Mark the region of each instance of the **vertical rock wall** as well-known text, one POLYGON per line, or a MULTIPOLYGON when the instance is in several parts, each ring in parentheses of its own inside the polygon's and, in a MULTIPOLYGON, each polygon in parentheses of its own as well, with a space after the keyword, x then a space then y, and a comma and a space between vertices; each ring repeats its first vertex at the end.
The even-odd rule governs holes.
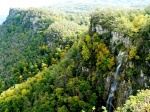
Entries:
MULTIPOLYGON (((122 43, 122 47, 123 45, 124 49, 120 49, 120 50, 116 57, 116 66, 118 65, 120 61, 120 57, 119 53, 122 52, 124 52, 124 56, 122 66, 120 70, 118 78, 119 84, 114 96, 113 106, 115 107, 122 106, 129 97, 130 95, 134 94, 137 89, 142 88, 149 88, 150 82, 150 77, 149 77, 143 73, 142 69, 140 69, 144 63, 141 63, 141 65, 135 65, 133 62, 133 60, 129 60, 129 51, 136 42, 134 40, 134 44, 132 41, 129 36, 124 36, 124 35, 119 33, 119 32, 110 31, 107 29, 103 29, 101 25, 97 24, 95 24, 95 25, 91 23, 92 24, 90 29, 93 34, 96 33, 100 35, 107 34, 105 33, 111 32, 110 42, 109 49, 110 47, 110 51, 114 52, 114 49, 116 49, 118 43, 122 43), (134 67, 138 67, 134 69, 136 69, 136 76, 129 76, 132 68, 134 67), (134 80, 129 80, 132 79, 134 80)), ((111 71, 107 77, 106 76, 104 84, 105 92, 104 97, 107 101, 107 99, 111 85, 113 81, 115 75, 115 71, 111 71)))

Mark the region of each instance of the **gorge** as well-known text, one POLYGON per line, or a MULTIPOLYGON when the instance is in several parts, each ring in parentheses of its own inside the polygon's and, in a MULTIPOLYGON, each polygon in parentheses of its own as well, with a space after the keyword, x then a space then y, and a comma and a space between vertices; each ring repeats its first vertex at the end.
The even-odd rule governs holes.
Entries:
POLYGON ((106 111, 111 112, 127 112, 131 111, 136 112, 149 111, 150 109, 149 97, 150 91, 149 89, 150 85, 150 49, 150 18, 149 7, 141 10, 131 9, 122 10, 108 9, 98 9, 91 13, 86 19, 86 15, 75 14, 75 15, 57 11, 46 8, 29 8, 25 9, 15 8, 10 9, 9 14, 5 22, 0 27, 0 97, 0 112, 78 112, 82 111, 89 112, 93 111, 98 112, 106 111))

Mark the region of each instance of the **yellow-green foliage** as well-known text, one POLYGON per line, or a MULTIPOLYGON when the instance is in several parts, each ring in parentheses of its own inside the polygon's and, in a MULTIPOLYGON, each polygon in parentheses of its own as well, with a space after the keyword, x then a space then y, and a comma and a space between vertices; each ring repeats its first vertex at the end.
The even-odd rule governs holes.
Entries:
POLYGON ((96 55, 96 64, 97 68, 99 68, 105 71, 107 70, 111 70, 115 63, 114 62, 114 58, 111 54, 108 48, 105 43, 103 43, 100 41, 98 40, 100 40, 97 34, 94 34, 93 37, 95 41, 94 43, 93 41, 93 50, 95 51, 96 55))
POLYGON ((101 42, 104 40, 98 36, 99 35, 95 33, 92 37, 88 35, 85 36, 84 39, 81 44, 82 44, 82 53, 81 51, 84 60, 86 61, 90 59, 96 59, 91 61, 96 61, 95 65, 96 65, 97 70, 101 70, 104 71, 111 70, 115 63, 114 64, 115 59, 114 58, 110 52, 108 48, 104 42, 101 42))
MULTIPOLYGON (((140 54, 139 49, 142 48, 142 49, 147 48, 142 44, 136 44, 136 39, 140 36, 139 42, 149 38, 149 31, 150 17, 137 11, 137 13, 127 12, 126 13, 109 11, 105 12, 101 11, 99 14, 94 16, 95 20, 91 20, 91 26, 98 24, 102 25, 102 28, 107 28, 110 32, 101 35, 94 32, 89 32, 90 35, 82 36, 80 35, 84 32, 85 33, 87 27, 77 24, 69 19, 66 14, 50 11, 50 12, 31 9, 24 11, 20 10, 14 14, 13 19, 8 16, 7 22, 12 24, 3 24, 9 27, 8 28, 2 25, 3 30, 0 33, 0 38, 1 42, 0 47, 2 52, 0 52, 0 60, 4 65, 0 66, 0 69, 8 81, 8 82, 0 78, 0 92, 2 92, 0 96, 0 112, 73 112, 78 112, 82 110, 86 112, 97 111, 101 111, 101 106, 106 100, 106 91, 104 78, 108 75, 115 65, 115 57, 117 50, 111 51, 110 39, 112 36, 111 31, 116 31, 120 34, 131 37, 137 37, 132 39, 133 45, 129 53, 129 58, 133 63, 134 66, 130 66, 131 70, 127 70, 128 66, 123 59, 123 63, 120 72, 123 72, 123 75, 120 75, 118 80, 121 81, 121 79, 127 80, 129 76, 135 78, 136 71, 139 68, 143 70, 144 74, 149 73, 145 65, 145 58, 148 62, 150 57, 147 51, 142 51, 143 55, 140 54), (138 60, 140 55, 140 58, 144 57, 144 66, 143 68, 137 67, 137 63, 141 63, 143 59, 138 60), (15 85, 3 92, 3 88, 6 89, 6 85, 10 86, 14 84, 15 85), (9 77, 10 71, 13 71, 14 77, 9 77), (2 71, 6 65, 8 68, 2 71), (13 68, 7 73, 6 71, 10 69, 13 68), (22 27, 20 27, 20 23, 22 23, 22 27), (28 18, 24 15, 30 16, 28 18), (4 34, 8 34, 5 37, 4 34), (12 67, 11 64, 15 64, 12 67), (24 21, 20 21, 24 19, 24 21)), ((136 96, 131 96, 130 98, 122 108, 118 108, 116 111, 124 112, 129 111, 142 112, 150 110, 149 100, 150 100, 149 94, 150 94, 149 90, 142 91, 136 96)), ((136 80, 128 79, 130 80, 136 84, 136 80)), ((103 108, 106 112, 106 108, 103 108)), ((148 42, 147 45, 149 47, 148 42)))
POLYGON ((83 43, 82 49, 82 53, 81 51, 83 58, 83 59, 87 61, 88 60, 90 56, 90 52, 86 45, 83 43))
POLYGON ((111 54, 105 43, 101 42, 102 39, 99 36, 98 38, 98 34, 94 33, 96 34, 92 34, 94 35, 91 37, 87 35, 85 37, 83 42, 82 40, 82 53, 81 51, 84 60, 86 61, 91 58, 95 58, 96 59, 96 63, 95 63, 97 70, 100 69, 98 70, 108 71, 106 70, 111 70, 115 63, 114 62, 115 59, 114 58, 111 54))
MULTIPOLYGON (((10 87, 16 83, 20 83, 37 74, 38 72, 43 70, 53 64, 56 64, 60 58, 63 58, 68 50, 72 46, 74 41, 78 41, 80 35, 86 31, 88 27, 82 24, 79 25, 77 21, 76 22, 71 19, 73 15, 72 16, 62 12, 51 10, 48 8, 31 8, 23 9, 17 8, 19 9, 10 9, 9 15, 8 16, 4 24, 0 26, 0 57, 6 57, 4 58, 0 58, 0 75, 5 83, 6 80, 7 84, 4 85, 8 87, 4 87, 3 88, 4 84, 0 84, 0 92, 4 90, 5 88, 9 88, 10 87)), ((73 18, 76 19, 77 16, 77 15, 73 18)), ((85 20, 80 20, 83 21, 85 20)))
MULTIPOLYGON (((150 16, 144 13, 140 10, 139 11, 135 10, 114 10, 104 9, 106 10, 101 9, 103 10, 98 10, 94 13, 92 15, 92 22, 98 24, 99 24, 104 28, 111 29, 111 31, 115 31, 119 33, 122 33, 124 35, 128 35, 129 37, 138 38, 138 35, 143 33, 145 32, 144 29, 149 29, 149 23, 148 18, 149 20, 150 16), (144 30, 141 30, 142 29, 144 30)), ((148 36, 144 34, 144 37, 142 38, 145 38, 145 36, 148 36)))
POLYGON ((136 47, 134 46, 132 46, 131 50, 129 52, 129 59, 135 59, 133 58, 137 59, 141 58, 137 55, 136 56, 137 52, 136 47))
POLYGON ((119 107, 114 111, 117 112, 149 112, 150 110, 150 90, 142 90, 141 92, 140 90, 136 96, 130 96, 130 99, 126 101, 126 102, 123 107, 119 107))
POLYGON ((150 52, 146 58, 147 61, 149 61, 150 59, 150 52))
POLYGON ((96 65, 99 69, 100 66, 102 69, 102 70, 106 70, 108 67, 110 71, 114 64, 114 57, 112 57, 110 56, 110 52, 105 44, 101 43, 95 42, 93 46, 94 51, 95 49, 97 61, 96 65))
POLYGON ((77 40, 78 36, 87 30, 87 27, 83 25, 81 26, 74 22, 75 21, 71 21, 65 20, 66 21, 62 20, 64 21, 56 21, 50 25, 49 25, 48 29, 44 32, 48 39, 52 41, 54 40, 66 42, 68 41, 72 41, 77 40))
POLYGON ((135 16, 134 20, 132 21, 133 25, 133 30, 132 28, 133 32, 137 33, 138 32, 139 32, 140 29, 142 25, 143 25, 146 21, 147 23, 148 15, 137 15, 139 16, 135 16))

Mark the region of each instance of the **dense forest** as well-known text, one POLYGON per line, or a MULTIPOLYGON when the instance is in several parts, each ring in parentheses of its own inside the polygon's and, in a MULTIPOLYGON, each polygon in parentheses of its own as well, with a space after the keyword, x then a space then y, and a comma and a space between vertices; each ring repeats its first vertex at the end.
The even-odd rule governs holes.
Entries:
POLYGON ((150 109, 150 89, 149 91, 150 81, 149 71, 150 65, 150 7, 141 10, 133 9, 120 10, 110 9, 97 9, 89 15, 81 13, 68 13, 57 11, 47 8, 29 8, 25 9, 15 8, 10 9, 9 14, 7 18, 0 27, 0 106, 0 112, 103 112, 101 111, 110 112, 114 111, 117 112, 148 112, 150 109))

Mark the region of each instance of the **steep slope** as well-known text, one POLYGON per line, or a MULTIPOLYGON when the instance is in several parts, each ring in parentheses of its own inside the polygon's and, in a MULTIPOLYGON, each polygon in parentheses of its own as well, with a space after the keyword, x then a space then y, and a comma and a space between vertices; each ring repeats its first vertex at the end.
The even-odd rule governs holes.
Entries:
MULTIPOLYGON (((43 67, 42 72, 40 72, 36 75, 19 84, 16 84, 12 87, 5 91, 1 93, 0 98, 0 111, 13 112, 40 112, 38 111, 46 112, 50 111, 51 112, 71 112, 84 111, 89 112, 93 111, 100 112, 102 111, 101 107, 106 106, 107 110, 110 112, 114 110, 114 107, 122 106, 129 97, 132 93, 132 95, 136 94, 138 89, 149 89, 150 81, 149 72, 150 54, 149 50, 150 46, 150 17, 146 11, 142 10, 129 10, 125 11, 105 10, 96 10, 91 16, 91 21, 89 34, 76 35, 73 37, 66 33, 66 31, 62 30, 65 26, 68 32, 74 32, 75 29, 72 26, 69 30, 66 24, 75 24, 71 22, 62 21, 62 23, 59 21, 52 23, 43 33, 46 39, 46 43, 45 45, 49 46, 53 46, 55 53, 55 57, 52 58, 52 64, 48 68, 44 64, 43 67), (65 53, 60 53, 61 50, 66 50, 65 53), (60 62, 55 62, 61 57, 60 62), (68 44, 63 45, 62 41, 68 44), (56 46, 58 43, 59 49, 56 46), (57 36, 56 40, 53 39, 57 36), (50 34, 54 32, 54 35, 50 34), (57 26, 60 28, 55 28, 57 26), (58 33, 55 35, 56 31, 58 33), (70 41, 66 40, 70 39, 70 41)), ((137 108, 135 103, 131 104, 132 98, 134 99, 141 96, 141 103, 137 98, 137 101, 141 106, 144 98, 141 92, 140 96, 134 97, 131 96, 131 101, 127 101, 126 105, 122 109, 118 107, 118 111, 132 111, 133 108, 137 108), (133 104, 130 106, 128 105, 133 104)), ((43 46, 39 48, 42 49, 42 54, 46 52, 47 47, 43 46)), ((146 94, 145 95, 149 94, 148 90, 142 93, 146 94)))
POLYGON ((122 11, 100 10, 91 15, 92 16, 91 23, 91 31, 90 33, 92 34, 96 32, 100 35, 105 35, 103 34, 111 33, 111 37, 109 38, 109 42, 107 45, 109 46, 110 50, 114 55, 116 58, 116 64, 119 66, 116 68, 116 72, 112 73, 111 71, 106 77, 106 81, 105 88, 108 92, 106 98, 109 98, 105 101, 107 101, 106 105, 108 111, 112 111, 113 107, 122 106, 128 98, 130 94, 136 94, 137 90, 149 88, 150 83, 149 80, 150 80, 149 73, 150 75, 149 66, 150 61, 149 59, 150 53, 149 48, 150 50, 150 34, 149 36, 150 28, 150 16, 146 13, 143 11, 132 10, 126 11, 122 11), (118 75, 118 71, 119 69, 119 73, 118 75))
MULTIPOLYGON (((13 70, 12 71, 13 67, 14 66, 20 62, 21 63, 22 61, 25 62, 34 58, 40 54, 38 50, 37 52, 39 46, 45 45, 44 43, 44 39, 40 33, 45 29, 52 23, 56 20, 53 20, 58 17, 63 18, 65 19, 66 15, 64 14, 53 11, 41 9, 31 9, 27 10, 17 9, 10 9, 9 15, 4 23, 2 24, 0 37, 1 41, 0 47, 1 49, 1 58, 0 62, 1 70, 1 76, 6 78, 10 78, 11 75, 13 70)), ((7 81, 5 81, 9 83, 11 82, 7 81)), ((40 58, 42 57, 38 57, 37 59, 40 58)), ((33 62, 31 61, 31 63, 35 63, 33 62)))
MULTIPOLYGON (((87 30, 86 26, 83 25, 81 26, 76 23, 72 21, 70 21, 70 16, 64 13, 47 9, 41 8, 30 8, 28 9, 10 9, 9 15, 4 23, 1 25, 0 30, 0 64, 1 87, 1 91, 13 85, 14 84, 22 82, 28 78, 33 76, 44 69, 52 64, 56 63, 60 58, 61 53, 65 53, 66 49, 65 50, 65 46, 71 47, 71 46, 73 42, 75 40, 70 38, 76 37, 82 33, 83 32, 87 30), (68 42, 70 42, 71 43, 63 42, 61 43, 63 48, 64 49, 60 48, 59 42, 60 42, 62 37, 63 38, 65 38, 63 34, 61 37, 57 36, 59 32, 51 32, 51 35, 45 36, 49 33, 44 33, 49 27, 53 27, 57 22, 60 24, 69 23, 69 25, 73 27, 72 28, 69 33, 68 38, 68 42), (55 45, 51 46, 50 47, 50 43, 47 41, 52 38, 51 36, 52 35, 55 36, 51 42, 55 45), (61 39, 56 42, 57 38, 59 38, 61 39), (60 22, 62 21, 63 23, 60 22)), ((68 29, 67 26, 64 26, 63 29, 68 29)), ((56 26, 54 29, 56 30, 59 26, 56 26)), ((67 35, 68 32, 64 33, 67 35)))
MULTIPOLYGON (((73 47, 69 50, 64 59, 62 59, 60 63, 56 65, 50 67, 46 70, 45 70, 34 77, 30 78, 25 82, 17 85, 17 84, 1 94, 0 99, 0 111, 14 111, 12 112, 21 111, 25 112, 28 111, 32 111, 30 112, 39 111, 45 112, 49 111, 53 112, 56 111, 61 112, 63 111, 74 112, 83 110, 88 111, 92 111, 92 107, 96 105, 99 98, 97 97, 101 96, 102 92, 100 86, 95 83, 103 83, 99 81, 99 77, 96 77, 96 73, 87 71, 89 70, 85 66, 87 65, 82 66, 82 53, 81 55, 82 47, 81 42, 77 43, 74 43, 73 47), (92 74, 89 77, 88 74, 92 74), (93 86, 91 85, 96 85, 98 86, 93 86)), ((106 47, 105 50, 107 49, 106 47)))
MULTIPOLYGON (((54 22, 44 33, 46 37, 48 44, 54 46, 50 42, 57 36, 51 34, 53 32, 60 34, 57 37, 55 43, 59 42, 61 46, 63 41, 67 43, 66 46, 67 48, 65 50, 70 49, 64 55, 61 60, 61 62, 46 69, 46 66, 43 71, 34 77, 30 78, 25 82, 17 85, 17 84, 2 93, 0 97, 0 111, 45 111, 45 112, 49 111, 53 112, 54 111, 69 111, 74 112, 83 110, 86 111, 92 111, 92 107, 95 106, 97 107, 97 111, 101 111, 101 105, 105 103, 103 97, 105 93, 103 92, 104 86, 104 78, 114 66, 114 58, 108 49, 105 43, 103 43, 104 40, 99 38, 97 34, 91 35, 92 36, 87 35, 83 35, 79 36, 80 32, 84 33, 86 31, 82 31, 82 28, 78 26, 76 29, 72 27, 66 31, 70 32, 67 35, 65 30, 64 32, 61 28, 68 28, 65 23, 72 24, 76 24, 71 22, 61 22, 63 23, 58 22, 54 22), (73 37, 69 34, 74 31, 74 29, 77 34, 73 35, 73 37), (69 49, 69 48, 70 43, 74 45, 69 49), (58 24, 59 28, 55 28, 58 24), (98 57, 100 53, 102 57, 98 57), (71 37, 69 41, 67 40, 71 37), (78 31, 78 27, 80 30, 78 31)), ((107 38, 111 35, 105 35, 101 37, 107 36, 107 38)), ((60 52, 60 48, 55 50, 60 52)), ((54 59, 51 60, 55 62, 54 59)))

